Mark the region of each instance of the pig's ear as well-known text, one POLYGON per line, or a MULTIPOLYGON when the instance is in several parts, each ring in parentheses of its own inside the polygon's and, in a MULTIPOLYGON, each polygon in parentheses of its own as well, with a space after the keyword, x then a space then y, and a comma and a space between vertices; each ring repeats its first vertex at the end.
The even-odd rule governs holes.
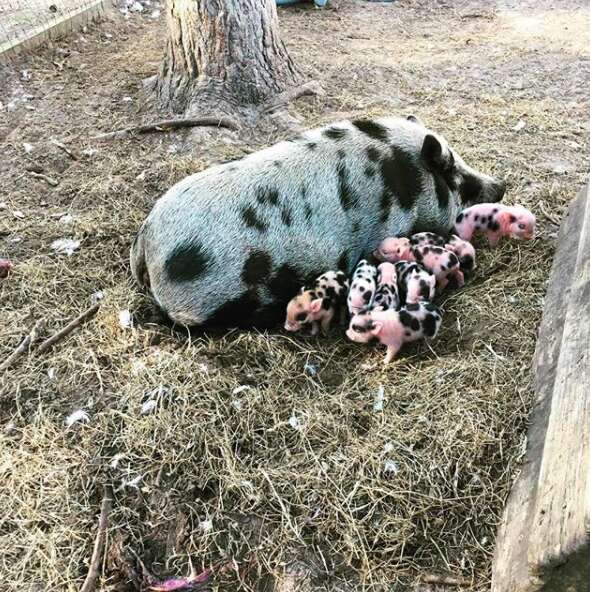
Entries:
POLYGON ((510 224, 514 222, 515 220, 514 216, 508 212, 504 211, 497 214, 497 220, 500 226, 501 231, 505 234, 509 232, 510 224))
POLYGON ((318 313, 321 309, 323 301, 323 299, 322 298, 318 298, 310 302, 310 309, 312 313, 318 313))
POLYGON ((433 134, 427 134, 424 139, 423 145, 421 151, 421 155, 426 165, 429 169, 437 171, 447 169, 450 163, 449 157, 443 154, 443 148, 439 140, 433 134))
POLYGON ((420 119, 416 116, 412 114, 410 115, 408 115, 406 119, 411 122, 416 123, 416 124, 421 126, 424 127, 424 125, 420 119))
POLYGON ((370 331, 371 334, 375 336, 379 336, 383 328, 383 323, 381 322, 373 322, 373 326, 371 330, 370 331))

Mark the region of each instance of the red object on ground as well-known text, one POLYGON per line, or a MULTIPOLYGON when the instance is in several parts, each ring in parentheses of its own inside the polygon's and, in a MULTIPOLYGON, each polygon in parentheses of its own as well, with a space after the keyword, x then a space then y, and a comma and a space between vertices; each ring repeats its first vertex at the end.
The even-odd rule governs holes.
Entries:
POLYGON ((12 270, 12 265, 10 261, 8 259, 4 259, 0 258, 0 279, 5 278, 9 275, 11 268, 12 270))

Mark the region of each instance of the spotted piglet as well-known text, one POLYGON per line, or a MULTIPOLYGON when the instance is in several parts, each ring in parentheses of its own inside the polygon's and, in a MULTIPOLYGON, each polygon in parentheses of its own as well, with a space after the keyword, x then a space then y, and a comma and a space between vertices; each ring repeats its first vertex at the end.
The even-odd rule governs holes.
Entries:
POLYGON ((470 241, 475 232, 483 232, 486 236, 491 247, 496 246, 503 236, 511 237, 521 240, 529 240, 534 237, 536 222, 534 214, 520 205, 508 206, 492 203, 483 203, 463 210, 457 217, 455 225, 455 232, 461 239, 470 241))
POLYGON ((462 239, 456 235, 452 235, 448 241, 444 246, 445 249, 454 253, 458 257, 460 265, 461 271, 466 272, 471 272, 476 268, 475 255, 475 249, 469 241, 462 239))
POLYGON ((353 274, 347 301, 350 314, 352 315, 372 307, 377 287, 377 268, 364 259, 358 263, 353 274))
POLYGON ((429 272, 435 276, 437 284, 442 291, 447 285, 450 277, 454 277, 459 287, 464 286, 464 277, 461 271, 458 257, 453 253, 441 247, 425 245, 413 247, 409 238, 391 237, 381 242, 373 254, 377 259, 391 262, 406 261, 419 263, 429 272))
POLYGON ((446 242, 444 238, 437 234, 430 232, 420 232, 412 235, 409 240, 411 246, 424 246, 422 245, 437 246, 444 247, 446 242))
POLYGON ((383 310, 394 309, 398 309, 400 305, 400 301, 398 289, 398 280, 396 267, 393 263, 385 262, 379 265, 377 269, 377 287, 373 304, 374 307, 382 307, 383 310))
POLYGON ((400 295, 400 300, 404 303, 408 303, 412 304, 422 301, 433 301, 435 294, 436 282, 436 278, 417 263, 405 261, 400 261, 395 264, 398 275, 398 283, 400 295))
POLYGON ((303 326, 311 323, 313 336, 317 334, 320 326, 324 334, 328 329, 337 309, 345 306, 349 285, 346 275, 341 271, 328 271, 316 279, 314 285, 309 288, 303 287, 300 293, 288 303, 286 319, 284 327, 289 331, 299 331, 303 326))
POLYGON ((413 304, 409 304, 397 311, 376 309, 359 313, 352 318, 346 334, 351 341, 362 343, 366 343, 375 338, 388 347, 384 362, 386 364, 390 362, 405 343, 416 341, 422 338, 432 338, 436 336, 442 320, 441 310, 426 301, 413 304))

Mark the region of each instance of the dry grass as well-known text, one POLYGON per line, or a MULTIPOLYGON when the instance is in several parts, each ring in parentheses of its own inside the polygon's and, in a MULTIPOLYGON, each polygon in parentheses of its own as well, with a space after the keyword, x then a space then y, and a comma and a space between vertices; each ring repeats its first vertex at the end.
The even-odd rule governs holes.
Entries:
MULTIPOLYGON (((288 590, 288 573, 300 569, 297 590, 404 590, 429 572, 467 577, 473 590, 486 590, 497 522, 523 449, 524 430, 532 402, 531 362, 552 253, 555 227, 543 214, 539 202, 558 219, 584 179, 589 129, 581 124, 588 105, 580 78, 588 80, 588 53, 555 52, 563 31, 532 48, 519 46, 508 28, 512 11, 490 11, 489 3, 473 2, 450 9, 428 2, 377 5, 342 1, 338 11, 281 10, 283 32, 296 60, 329 91, 326 97, 300 100, 291 110, 306 127, 347 115, 415 112, 446 135, 471 165, 509 177, 509 199, 529 206, 539 215, 540 235, 531 244, 506 243, 493 252, 482 248, 477 275, 463 291, 445 296, 443 329, 437 341, 408 348, 388 370, 364 371, 360 365, 381 360, 382 350, 348 344, 339 334, 325 340, 288 337, 281 332, 186 336, 149 322, 151 306, 131 285, 127 263, 128 249, 136 228, 161 192, 186 174, 272 142, 284 132, 266 128, 248 142, 221 135, 183 155, 169 151, 183 136, 158 136, 91 147, 86 137, 152 116, 141 104, 140 82, 157 65, 159 25, 135 17, 130 23, 108 23, 77 41, 41 53, 0 72, 6 82, 0 92, 4 107, 17 98, 15 110, 1 109, 0 200, 8 205, 0 220, 0 256, 11 256, 16 271, 0 285, 0 358, 6 357, 39 317, 47 318, 46 333, 55 331, 88 306, 90 295, 100 289, 106 294, 98 316, 43 357, 32 353, 0 378, 0 576, 4 591, 77 590, 87 572, 104 482, 116 489, 102 590, 135 590, 139 556, 157 575, 188 573, 189 557, 198 569, 229 556, 236 565, 219 576, 219 590, 288 590), (23 168, 33 160, 61 182, 55 190, 29 177, 23 168), (81 240, 81 249, 70 258, 53 254, 50 243, 64 236, 81 240), (74 161, 48 142, 52 136, 97 154, 74 161), (119 311, 130 308, 145 322, 129 330, 119 326, 119 311), (75 409, 85 409, 91 421, 66 429, 65 418, 75 409), (556 174, 546 162, 560 157, 572 171, 566 175, 556 174), (383 411, 373 410, 380 386, 386 395, 383 411), (64 211, 76 217, 69 227, 58 221, 64 211), (18 80, 23 67, 32 74, 29 83, 18 80), (461 11, 488 15, 483 18, 461 18, 461 11), (150 398, 157 403, 149 413, 140 412, 150 398), (527 122, 522 132, 511 130, 520 118, 527 122), (34 145, 32 154, 23 153, 23 141, 34 145)), ((543 7, 522 9, 543 21, 543 7)))

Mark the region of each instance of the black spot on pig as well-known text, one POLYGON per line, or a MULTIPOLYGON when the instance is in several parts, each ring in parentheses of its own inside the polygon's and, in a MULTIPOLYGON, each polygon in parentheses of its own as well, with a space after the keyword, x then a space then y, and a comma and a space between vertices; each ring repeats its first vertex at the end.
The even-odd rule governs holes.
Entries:
POLYGON ((281 217, 283 224, 287 226, 291 226, 292 222, 292 217, 290 209, 286 207, 283 207, 281 211, 281 217))
POLYGON ((331 308, 332 304, 331 299, 329 298, 323 298, 322 303, 322 307, 324 310, 328 310, 331 308))
POLYGON ((498 222, 495 220, 493 220, 488 223, 488 227, 491 231, 496 232, 499 230, 500 230, 500 226, 498 222))
POLYGON ((368 147, 366 150, 368 159, 372 162, 377 162, 380 158, 380 154, 379 150, 374 147, 368 147))
POLYGON ((370 166, 366 166, 364 170, 364 174, 369 178, 373 178, 376 173, 376 169, 374 167, 370 166))
POLYGON ((337 155, 339 159, 344 159, 346 156, 346 152, 342 149, 338 149, 337 151, 337 155))
POLYGON ((412 318, 411 324, 410 326, 413 331, 419 331, 420 329, 420 323, 418 319, 414 318, 412 318))
POLYGON ((363 295, 363 299, 367 305, 370 301, 372 296, 372 290, 367 290, 363 295))
POLYGON ((340 256, 337 263, 337 267, 339 270, 348 271, 348 252, 344 251, 340 256))
MULTIPOLYGON (((301 285, 305 285, 312 282, 305 282, 298 272, 288 264, 284 264, 272 275, 267 285, 272 295, 280 302, 288 302, 293 296, 297 294, 301 285)), ((317 277, 318 273, 312 273, 310 279, 317 277)))
POLYGON ((282 162, 276 160, 274 161, 273 162, 273 166, 277 168, 280 168, 282 166, 282 162))
POLYGON ((360 131, 373 139, 378 140, 383 142, 387 142, 388 138, 388 131, 386 127, 376 122, 371 120, 366 120, 358 119, 352 121, 352 124, 360 131))
POLYGON ((474 263, 473 257, 470 255, 466 255, 462 257, 461 256, 460 263, 461 269, 463 269, 467 271, 471 271, 473 269, 474 263))
POLYGON ((456 267, 459 265, 459 260, 455 253, 451 253, 453 252, 449 253, 449 268, 456 267))
POLYGON ((401 208, 406 209, 411 209, 422 190, 423 179, 422 174, 412 154, 400 148, 393 147, 389 155, 382 159, 380 167, 381 175, 384 186, 384 193, 388 193, 391 196, 389 200, 382 199, 382 204, 386 201, 390 206, 392 196, 396 197, 401 208))
POLYGON ((250 290, 231 300, 227 301, 217 309, 207 321, 207 323, 215 326, 236 327, 242 327, 252 324, 252 315, 260 305, 260 303, 254 292, 250 290))
POLYGON ((329 127, 322 131, 322 134, 327 138, 335 140, 339 140, 343 138, 348 134, 348 130, 340 128, 333 127, 329 127))
POLYGON ((406 310, 400 310, 398 314, 399 314, 399 317, 400 321, 404 326, 409 327, 411 326, 413 318, 406 310))
POLYGON ((272 268, 272 260, 268 253, 260 250, 256 250, 249 255, 244 265, 242 272, 242 280, 249 285, 255 285, 267 279, 271 272, 272 268))
POLYGON ((434 174, 435 191, 439 207, 444 210, 448 206, 451 194, 449 186, 442 175, 438 174, 434 174))
POLYGON ((349 182, 348 172, 345 163, 340 162, 337 167, 339 190, 339 199, 342 207, 345 212, 354 207, 358 207, 358 196, 352 187, 349 182))
POLYGON ((459 213, 456 219, 456 223, 461 223, 461 222, 463 219, 464 215, 463 213, 459 213))
POLYGON ((309 142, 304 145, 311 151, 314 151, 317 147, 317 143, 315 142, 309 142))
POLYGON ((277 205, 279 198, 278 190, 264 187, 259 187, 256 191, 256 198, 259 203, 263 205, 271 204, 272 205, 277 205))
POLYGON ((478 200, 483 188, 481 181, 474 177, 469 175, 464 176, 461 184, 459 188, 459 192, 461 200, 464 203, 474 202, 478 200))
POLYGON ((170 280, 177 282, 190 282, 195 280, 199 277, 206 271, 210 264, 210 258, 204 250, 201 244, 197 241, 192 241, 189 243, 184 243, 177 246, 168 257, 165 263, 166 272, 170 280))
POLYGON ((260 232, 266 231, 267 226, 263 221, 258 218, 255 208, 249 207, 242 208, 242 218, 247 226, 255 229, 260 232))
POLYGON ((407 311, 416 312, 420 309, 420 305, 417 303, 409 303, 411 304, 407 304, 406 309, 407 311))
POLYGON ((434 337, 436 330, 436 322, 435 317, 431 314, 427 314, 422 321, 422 331, 426 337, 434 337))

